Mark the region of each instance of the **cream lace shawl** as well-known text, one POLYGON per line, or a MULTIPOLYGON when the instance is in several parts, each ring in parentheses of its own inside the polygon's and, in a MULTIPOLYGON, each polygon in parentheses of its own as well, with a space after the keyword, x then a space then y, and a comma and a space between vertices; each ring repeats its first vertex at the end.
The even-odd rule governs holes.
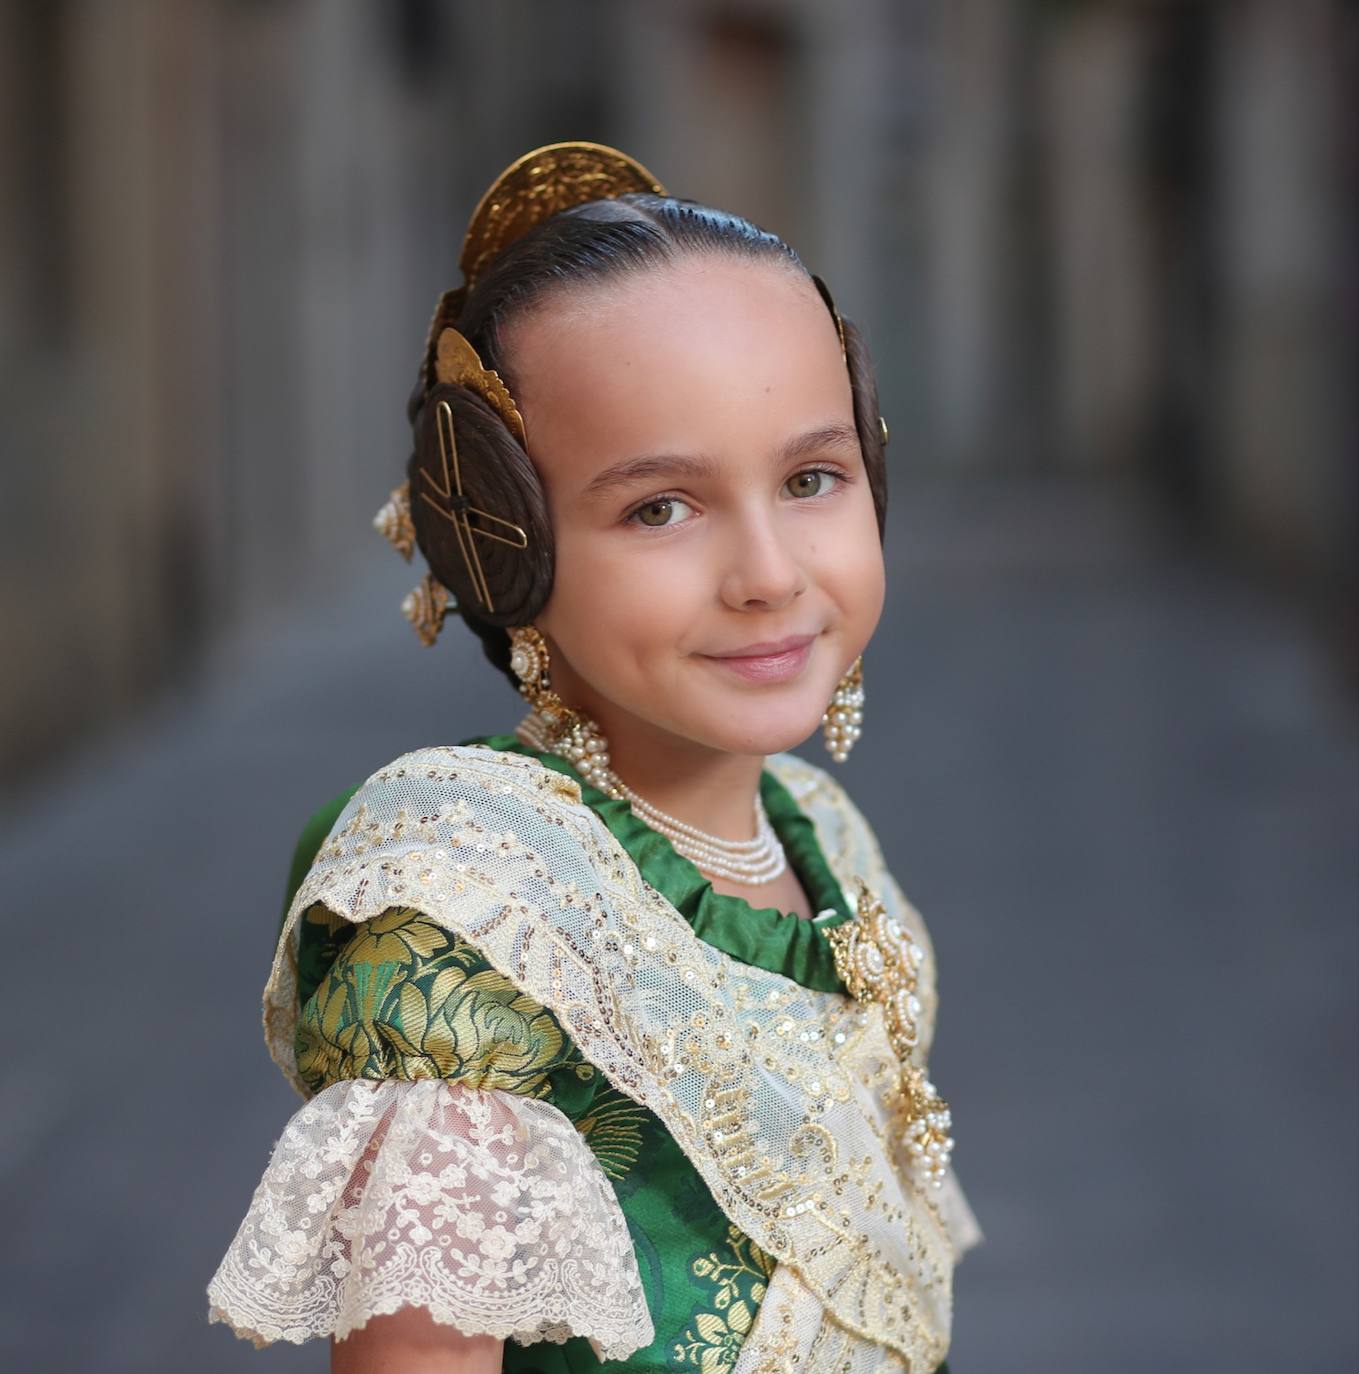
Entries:
MULTIPOLYGON (((293 1058, 299 917, 316 901, 356 923, 394 906, 410 906, 478 947, 499 971, 554 1013, 582 1051, 618 1089, 657 1113, 731 1219, 779 1262, 737 1364, 737 1374, 786 1368, 932 1371, 949 1349, 952 1266, 981 1236, 955 1180, 927 1199, 915 1188, 881 1100, 896 1068, 879 1011, 738 962, 698 939, 676 909, 649 884, 570 779, 522 755, 462 746, 415 750, 372 776, 347 804, 291 906, 265 993, 264 1027, 272 1056, 304 1095, 293 1058)), ((654 1339, 624 1221, 606 1177, 568 1120, 548 1103, 434 1081, 419 1085, 360 1081, 327 1088, 293 1118, 209 1294, 213 1316, 258 1341, 346 1333, 375 1313, 418 1301, 448 1325, 526 1340, 587 1334, 600 1358, 623 1358, 654 1339), (335 1215, 331 1229, 307 1221, 335 1215)), ((927 952, 921 971, 920 1064, 932 1043, 937 997, 929 933, 888 872, 870 827, 827 773, 787 754, 768 763, 813 820, 828 861, 848 896, 861 876, 927 952)))

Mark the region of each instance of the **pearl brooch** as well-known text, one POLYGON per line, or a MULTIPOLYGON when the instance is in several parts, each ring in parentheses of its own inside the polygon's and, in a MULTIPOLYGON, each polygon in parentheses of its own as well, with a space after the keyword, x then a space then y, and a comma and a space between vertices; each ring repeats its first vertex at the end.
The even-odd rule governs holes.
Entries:
POLYGON ((919 1018, 923 1008, 918 995, 917 973, 925 952, 860 878, 855 919, 827 929, 837 970, 851 997, 861 1003, 875 1002, 882 1006, 888 1038, 900 1062, 900 1076, 893 1103, 903 1122, 904 1145, 913 1170, 922 1183, 937 1189, 942 1186, 954 1146, 951 1112, 912 1054, 919 1041, 919 1018))

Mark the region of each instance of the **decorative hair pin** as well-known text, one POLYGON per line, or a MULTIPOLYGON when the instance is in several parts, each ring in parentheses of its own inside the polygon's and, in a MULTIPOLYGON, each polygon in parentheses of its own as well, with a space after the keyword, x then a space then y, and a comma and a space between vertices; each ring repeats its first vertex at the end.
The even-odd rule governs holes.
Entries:
MULTIPOLYGON (((423 467, 419 473, 440 499, 422 489, 420 499, 452 525, 478 602, 489 611, 495 607, 477 549, 476 536, 486 537, 519 549, 528 548, 528 533, 520 526, 472 504, 464 491, 457 451, 452 406, 442 398, 435 404, 434 415, 442 469, 441 480, 437 480, 423 467), (472 524, 472 516, 485 523, 472 524)), ((438 383, 462 385, 476 392, 494 409, 520 444, 526 446, 526 434, 522 416, 496 371, 485 368, 473 347, 460 332, 450 326, 439 334, 436 373, 438 383)))
POLYGON ((412 625, 424 646, 431 647, 436 640, 448 613, 455 605, 447 588, 434 577, 432 573, 427 572, 420 583, 403 599, 401 606, 402 613, 412 625))
POLYGON ((523 417, 498 373, 484 366, 480 357, 468 340, 456 328, 446 327, 439 333, 436 357, 436 379, 439 383, 456 384, 474 391, 494 409, 520 444, 526 448, 526 433, 523 417))
POLYGON ((373 525, 393 546, 408 563, 413 555, 416 544, 416 535, 410 511, 408 482, 404 482, 391 492, 389 499, 374 517, 373 525))

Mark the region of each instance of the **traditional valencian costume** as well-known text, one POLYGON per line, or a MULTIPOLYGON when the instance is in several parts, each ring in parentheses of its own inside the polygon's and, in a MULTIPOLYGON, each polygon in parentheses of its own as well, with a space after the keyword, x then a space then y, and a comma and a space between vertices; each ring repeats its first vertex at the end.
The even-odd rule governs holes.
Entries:
MULTIPOLYGON (((952 1267, 980 1234, 949 1165, 951 1116, 925 1075, 937 1004, 934 957, 925 926, 888 871, 870 826, 828 773, 789 754, 769 757, 760 780, 756 841, 725 843, 653 810, 616 778, 599 731, 551 692, 542 638, 525 625, 511 629, 512 666, 533 709, 516 732, 407 753, 316 814, 299 843, 287 908, 264 998, 269 1051, 306 1101, 286 1126, 239 1230, 209 1287, 211 1315, 257 1343, 346 1335, 374 1316, 417 1305, 461 1332, 505 1337, 505 1370, 790 1371, 937 1371, 950 1345, 952 1267), (803 920, 717 892, 704 874, 730 873, 758 883, 789 863, 818 914, 803 920)), ((615 150, 577 143, 538 150, 509 169, 482 201, 463 254, 464 272, 567 204, 659 185, 615 150)), ((432 504, 454 528, 478 604, 492 605, 474 535, 522 548, 523 527, 471 503, 446 406, 425 430, 442 459, 432 504)), ((430 353, 440 385, 472 387, 513 429, 514 403, 464 339, 436 317, 430 353)), ((857 663, 827 710, 827 743, 841 759, 858 736, 863 696, 857 663)), ((406 611, 429 642, 448 608, 442 586, 428 578, 406 611)), ((409 489, 399 489, 379 524, 407 556, 414 545, 409 489)))

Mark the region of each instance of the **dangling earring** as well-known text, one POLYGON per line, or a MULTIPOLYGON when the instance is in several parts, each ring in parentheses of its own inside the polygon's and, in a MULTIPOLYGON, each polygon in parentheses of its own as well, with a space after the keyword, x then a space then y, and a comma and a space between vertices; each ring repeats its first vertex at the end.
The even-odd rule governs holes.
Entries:
POLYGON ((826 746, 835 762, 844 763, 851 749, 862 733, 864 695, 861 654, 839 681, 823 718, 822 725, 826 746))
POLYGON ((519 682, 519 692, 537 707, 546 706, 545 695, 550 690, 548 673, 549 655, 545 641, 535 627, 531 626, 514 627, 509 630, 511 646, 510 666, 519 682))
POLYGON ((511 653, 509 666, 519 680, 519 691, 533 705, 534 711, 516 730, 517 737, 532 748, 555 753, 568 760, 587 781, 614 797, 620 795, 618 780, 611 773, 607 741, 593 720, 565 705, 551 685, 549 648, 537 628, 530 625, 510 628, 511 653))

